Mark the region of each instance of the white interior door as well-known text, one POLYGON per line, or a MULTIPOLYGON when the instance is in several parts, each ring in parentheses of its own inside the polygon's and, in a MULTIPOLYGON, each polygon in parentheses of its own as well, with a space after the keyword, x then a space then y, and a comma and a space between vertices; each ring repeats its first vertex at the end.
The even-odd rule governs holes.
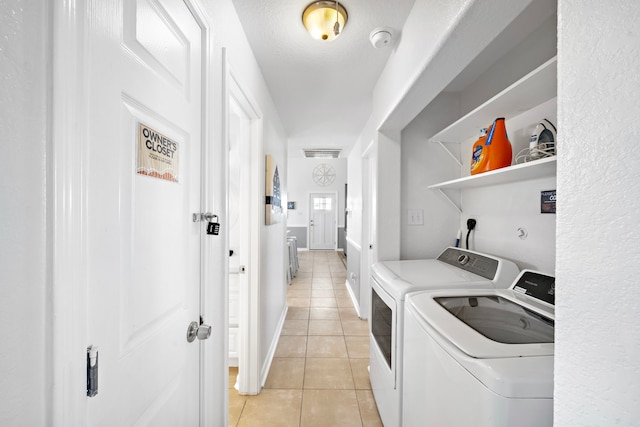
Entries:
POLYGON ((202 90, 202 30, 185 2, 173 0, 154 0, 100 1, 89 2, 90 27, 87 42, 88 81, 86 86, 88 103, 87 143, 87 198, 88 228, 86 237, 88 306, 87 336, 90 344, 99 346, 99 388, 97 396, 87 400, 87 424, 110 426, 140 425, 159 426, 198 425, 200 413, 200 341, 187 342, 187 326, 193 321, 200 322, 201 244, 206 223, 192 221, 192 214, 201 212, 202 90))
POLYGON ((229 344, 228 361, 230 366, 238 366, 238 377, 235 385, 239 392, 245 394, 258 394, 261 388, 260 377, 259 337, 260 297, 260 227, 264 220, 263 212, 258 204, 264 201, 264 165, 261 169, 257 164, 264 164, 262 149, 261 111, 238 83, 225 58, 226 118, 227 140, 228 147, 227 170, 229 233, 229 250, 234 252, 229 259, 229 344))
POLYGON ((336 202, 336 193, 312 193, 310 196, 310 209, 309 207, 310 217, 309 228, 310 240, 309 249, 314 250, 330 250, 336 248, 337 229, 336 216, 337 209, 336 202))

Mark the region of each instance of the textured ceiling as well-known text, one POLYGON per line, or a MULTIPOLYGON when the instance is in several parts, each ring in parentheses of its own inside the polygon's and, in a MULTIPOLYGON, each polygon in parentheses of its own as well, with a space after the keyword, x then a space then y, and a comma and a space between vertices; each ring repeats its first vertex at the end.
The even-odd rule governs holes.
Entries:
POLYGON ((278 110, 289 139, 289 157, 302 157, 302 148, 343 148, 348 151, 358 137, 370 114, 373 88, 397 40, 414 0, 347 0, 340 2, 347 10, 349 19, 341 35, 333 42, 324 42, 312 39, 302 25, 301 15, 311 0, 232 0, 278 110), (369 33, 376 27, 390 27, 395 34, 391 47, 376 49, 369 42, 369 33))

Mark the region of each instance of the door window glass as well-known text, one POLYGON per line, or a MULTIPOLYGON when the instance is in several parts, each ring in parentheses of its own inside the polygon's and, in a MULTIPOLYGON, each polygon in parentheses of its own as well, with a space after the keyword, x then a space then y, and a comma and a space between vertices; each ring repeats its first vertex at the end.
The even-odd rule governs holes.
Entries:
POLYGON ((332 200, 331 198, 319 197, 314 197, 314 210, 325 210, 329 211, 332 210, 332 200))

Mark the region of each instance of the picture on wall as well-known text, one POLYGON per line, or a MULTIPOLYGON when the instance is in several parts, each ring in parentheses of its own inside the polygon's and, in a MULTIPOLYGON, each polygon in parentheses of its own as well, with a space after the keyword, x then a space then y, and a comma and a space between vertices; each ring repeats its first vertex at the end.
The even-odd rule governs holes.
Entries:
POLYGON ((265 182, 266 198, 265 221, 266 225, 269 225, 279 223, 282 219, 283 211, 281 199, 281 188, 278 167, 272 155, 266 155, 266 177, 265 182))

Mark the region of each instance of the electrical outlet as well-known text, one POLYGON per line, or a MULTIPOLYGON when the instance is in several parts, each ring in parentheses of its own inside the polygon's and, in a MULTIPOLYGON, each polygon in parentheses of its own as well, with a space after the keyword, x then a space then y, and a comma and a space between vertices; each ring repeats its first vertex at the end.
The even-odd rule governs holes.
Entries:
POLYGON ((423 220, 423 210, 419 209, 412 209, 408 210, 408 219, 407 221, 408 225, 423 225, 424 221, 423 220))
POLYGON ((479 219, 477 215, 470 215, 469 214, 468 219, 464 221, 463 227, 465 227, 462 229, 466 230, 468 229, 467 224, 468 226, 467 221, 468 220, 471 219, 475 220, 476 221, 475 226, 473 230, 476 231, 478 231, 479 219))

